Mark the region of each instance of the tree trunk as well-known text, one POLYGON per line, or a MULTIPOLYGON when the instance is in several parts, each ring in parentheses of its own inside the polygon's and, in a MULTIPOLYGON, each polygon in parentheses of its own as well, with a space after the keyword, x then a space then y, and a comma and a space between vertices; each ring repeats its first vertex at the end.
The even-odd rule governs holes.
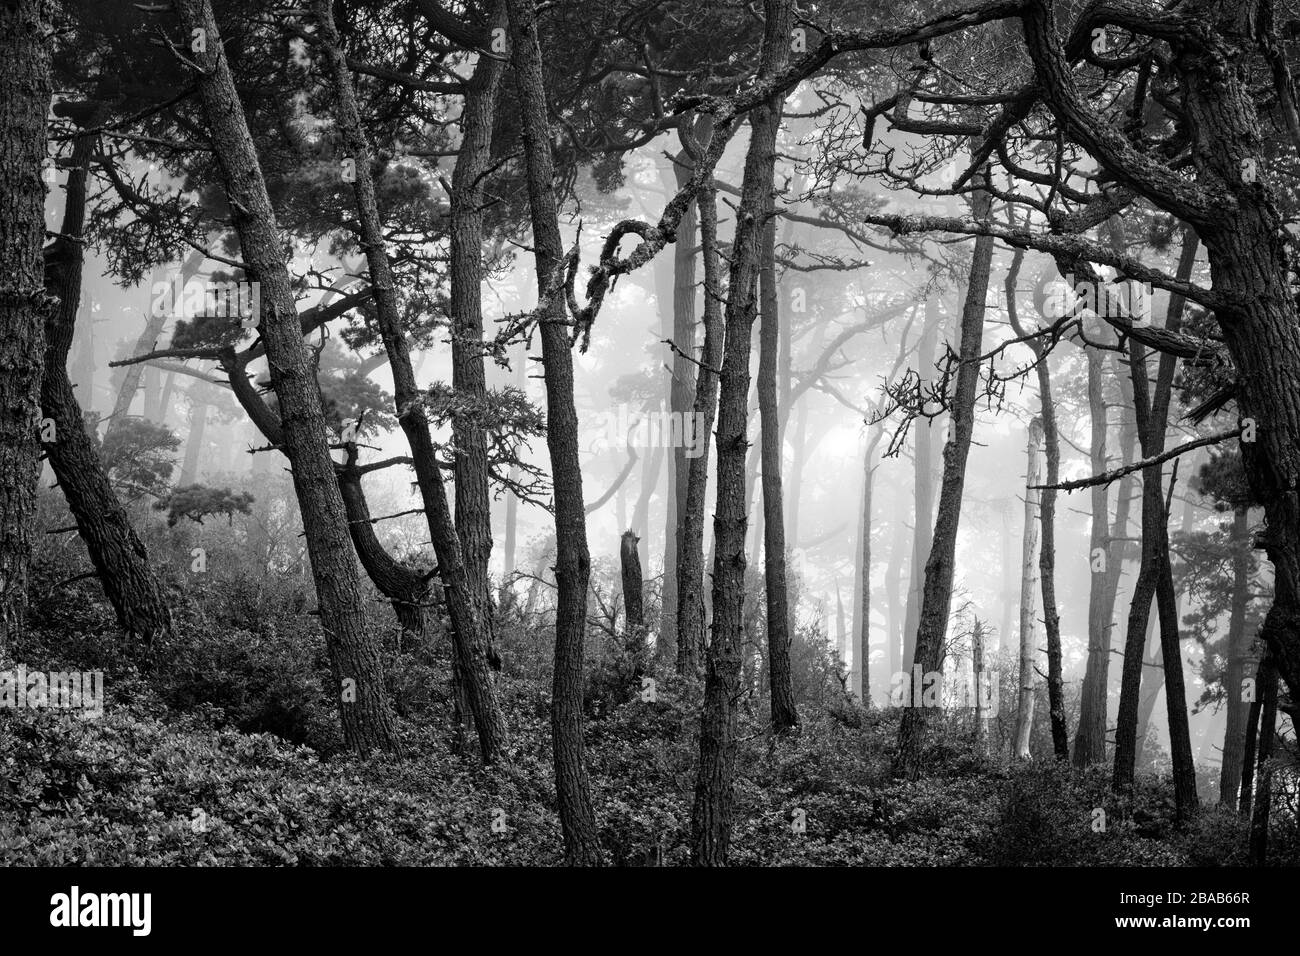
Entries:
MULTIPOLYGON (((780 321, 775 266, 775 224, 770 217, 760 229, 760 358, 757 385, 761 422, 761 464, 764 524, 764 578, 767 607, 768 669, 772 731, 777 734, 799 729, 799 718, 793 694, 790 655, 791 636, 786 564, 786 543, 784 533, 784 504, 782 483, 783 441, 780 411, 777 406, 777 367, 780 321)), ((779 111, 772 120, 779 126, 779 111)))
POLYGON ((1035 609, 1035 557, 1038 547, 1038 533, 1039 491, 1034 487, 1041 484, 1040 461, 1039 454, 1043 433, 1041 420, 1035 417, 1028 427, 1027 468, 1022 549, 1019 618, 1019 689, 1013 742, 1015 758, 1022 760, 1029 759, 1035 692, 1035 609))
MULTIPOLYGON (((967 461, 975 423, 975 405, 980 369, 980 355, 993 248, 993 238, 981 235, 975 242, 961 320, 959 353, 960 361, 951 402, 951 430, 943 452, 943 475, 934 532, 925 570, 925 581, 912 673, 919 666, 921 675, 941 672, 955 572, 955 555, 967 461)), ((927 706, 916 706, 912 688, 900 724, 894 774, 912 779, 919 776, 929 714, 927 706)), ((986 221, 991 212, 992 196, 986 190, 987 170, 979 172, 973 181, 972 213, 976 221, 986 221)))
POLYGON ((209 406, 207 401, 200 401, 193 402, 190 417, 190 425, 187 435, 182 467, 178 485, 182 487, 195 483, 199 473, 200 462, 203 454, 209 406))
POLYGON ((972 670, 974 701, 974 716, 975 724, 974 735, 976 751, 983 756, 987 750, 987 719, 984 706, 983 686, 985 679, 985 644, 983 623, 976 617, 971 637, 972 645, 972 670))
POLYGON ((0 263, 4 270, 0 282, 0 424, 0 659, 24 629, 33 526, 40 467, 42 364, 45 350, 44 279, 45 191, 42 177, 47 145, 47 115, 51 100, 49 29, 40 0, 13 0, 0 5, 0 263))
POLYGON ((679 674, 695 675, 703 659, 705 643, 705 619, 703 571, 703 538, 710 442, 717 409, 718 389, 718 369, 723 359, 724 335, 717 241, 717 207, 716 190, 711 179, 700 191, 696 199, 701 238, 704 280, 704 341, 695 390, 693 416, 696 423, 693 434, 696 443, 695 454, 688 462, 685 505, 680 516, 677 552, 677 670, 679 674))
POLYGON ((875 466, 871 462, 877 444, 873 441, 868 444, 863 463, 863 484, 855 588, 857 598, 855 635, 856 643, 854 658, 854 690, 863 706, 871 706, 870 661, 870 617, 871 599, 870 588, 872 509, 872 496, 875 466))
MULTIPOLYGON (((509 736, 494 681, 485 552, 478 555, 483 576, 474 581, 450 510, 426 411, 422 406, 400 313, 370 166, 370 147, 363 132, 351 72, 341 47, 329 0, 317 0, 315 12, 333 74, 337 99, 337 123, 346 155, 355 157, 354 193, 374 299, 375 313, 393 377, 397 417, 409 445, 455 639, 454 666, 455 680, 473 715, 485 764, 506 759, 509 736)), ((477 536, 483 534, 487 505, 471 496, 475 512, 469 524, 477 536)), ((478 358, 478 388, 482 388, 482 367, 478 358)), ((477 463, 486 470, 486 457, 477 463)))
MULTIPOLYGON (((574 402, 573 373, 565 303, 561 296, 551 296, 539 321, 547 396, 548 438, 554 493, 557 548, 556 573, 558 592, 552 711, 552 731, 557 794, 566 850, 569 865, 598 865, 601 855, 584 754, 582 700, 587 591, 590 569, 579 457, 577 413, 574 402)), ((524 143, 539 297, 543 296, 564 268, 565 256, 559 228, 547 104, 534 0, 508 0, 512 57, 516 70, 522 118, 520 133, 524 143)))
MULTIPOLYGON (((925 574, 934 531, 933 469, 933 422, 926 419, 915 422, 912 429, 914 448, 914 513, 912 549, 903 636, 903 652, 899 668, 910 667, 915 657, 915 646, 925 574)), ((937 297, 927 301, 925 320, 917 352, 918 372, 924 380, 933 374, 933 366, 941 319, 937 297)))
MULTIPOLYGON (((498 96, 506 63, 498 57, 480 55, 464 91, 460 121, 462 140, 453 170, 450 197, 450 301, 453 330, 451 341, 453 389, 471 408, 483 406, 487 399, 484 362, 481 344, 483 337, 482 290, 485 188, 492 161, 492 142, 498 96)), ((490 616, 488 569, 492 546, 487 437, 475 414, 453 418, 455 522, 468 584, 483 616, 490 616)), ((492 0, 489 27, 498 29, 506 24, 503 0, 492 0)), ((489 655, 495 660, 492 629, 488 620, 481 637, 489 643, 489 655)))
MULTIPOLYGON (((750 112, 751 137, 747 151, 732 251, 725 316, 726 339, 721 377, 717 439, 718 449, 712 639, 709 649, 700 742, 700 759, 692 817, 693 859, 697 866, 719 866, 727 863, 733 802, 736 707, 740 695, 743 631, 746 513, 745 461, 747 446, 746 426, 752 327, 756 316, 763 225, 772 214, 775 149, 781 102, 779 97, 750 112)), ((789 59, 793 5, 791 0, 764 0, 765 22, 759 77, 768 78, 783 70, 789 59)))
MULTIPOLYGON (((41 390, 42 414, 54 423, 54 439, 45 444, 46 456, 77 523, 78 530, 121 627, 129 635, 142 641, 146 647, 172 630, 171 614, 160 582, 150 566, 147 551, 112 488, 92 438, 86 432, 84 418, 66 370, 81 294, 85 247, 79 242, 56 238, 54 264, 47 273, 48 293, 58 302, 46 313, 45 372, 41 390)), ((85 220, 87 168, 98 137, 82 133, 75 139, 66 191, 66 203, 60 232, 63 237, 81 237, 85 220)))
POLYGON ((327 440, 319 390, 303 339, 281 237, 209 0, 178 0, 178 9, 186 33, 205 37, 205 49, 191 54, 202 69, 196 80, 232 211, 232 219, 251 278, 261 283, 260 329, 282 417, 285 452, 289 458, 326 639, 346 744, 359 753, 397 750, 393 716, 386 700, 379 648, 366 629, 363 598, 347 532, 345 512, 327 440))

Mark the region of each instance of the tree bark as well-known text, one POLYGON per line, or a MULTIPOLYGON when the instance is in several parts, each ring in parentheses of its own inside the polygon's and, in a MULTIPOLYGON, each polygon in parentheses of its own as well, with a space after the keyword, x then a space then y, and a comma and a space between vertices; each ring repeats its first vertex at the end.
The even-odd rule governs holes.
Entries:
POLYGON ((281 413, 285 451, 290 463, 327 644, 345 741, 357 753, 397 750, 394 720, 386 698, 379 649, 367 630, 358 573, 346 529, 346 517, 327 440, 319 389, 305 348, 281 236, 209 0, 178 0, 177 6, 186 34, 205 37, 205 49, 191 53, 201 70, 197 84, 250 278, 261 283, 260 329, 281 413))
POLYGON ((0 659, 25 627, 31 544, 40 467, 42 363, 45 350, 45 264, 42 248, 45 234, 43 164, 46 160, 47 118, 51 98, 49 28, 41 0, 14 0, 0 5, 0 267, 0 370, 0 534, 0 659))
MULTIPOLYGON (((721 374, 717 439, 718 449, 712 640, 709 649, 700 742, 700 759, 692 817, 693 862, 701 867, 726 865, 730 841, 734 775, 736 706, 739 699, 743 634, 746 513, 747 509, 745 478, 747 404, 752 327, 755 321, 763 226, 772 213, 776 139, 779 125, 780 98, 757 107, 750 115, 751 136, 747 151, 731 261, 725 315, 726 340, 721 374)), ((783 70, 789 59, 793 0, 764 0, 765 22, 759 77, 768 78, 783 70)))
POLYGON ((54 423, 54 440, 45 443, 46 456, 77 524, 78 530, 121 627, 129 635, 140 640, 146 648, 171 631, 172 618, 161 584, 150 565, 147 551, 111 486, 94 442, 86 430, 84 418, 66 369, 81 297, 84 245, 72 237, 80 237, 84 229, 88 165, 97 140, 96 135, 81 133, 74 141, 61 234, 51 248, 53 264, 46 275, 48 293, 57 301, 46 314, 45 373, 41 389, 42 414, 54 423))
MULTIPOLYGON (((992 237, 983 236, 976 238, 962 313, 958 354, 960 359, 951 405, 951 427, 943 452, 943 474, 933 536, 925 569, 925 581, 913 666, 922 674, 941 673, 955 571, 955 555, 967 461, 974 430, 976 393, 979 381, 981 348, 993 248, 992 237)), ((916 706, 913 687, 902 715, 893 770, 896 775, 915 780, 920 773, 929 713, 927 706, 916 706)), ((985 221, 990 215, 993 197, 987 191, 987 170, 983 170, 973 179, 972 213, 976 221, 985 221)))
MULTIPOLYGON (((557 791, 567 864, 599 865, 601 856, 584 752, 582 700, 587 591, 590 569, 578 443, 578 419, 574 401, 573 368, 564 300, 551 295, 539 320, 547 399, 547 439, 554 492, 557 549, 556 572, 558 592, 552 711, 552 731, 557 791)), ((554 285, 566 262, 559 226, 546 96, 534 0, 508 0, 511 54, 515 66, 522 115, 521 134, 524 145, 539 297, 554 285)))
POLYGON ((677 552, 677 672, 684 675, 695 675, 704 657, 706 624, 704 602, 703 561, 703 539, 710 445, 718 400, 718 369, 723 360, 724 330, 721 300, 721 281, 717 242, 717 191, 710 179, 697 195, 696 204, 700 228, 704 279, 704 339, 700 366, 696 379, 693 413, 696 454, 688 462, 685 504, 680 516, 677 552))
MULTIPOLYGON (((334 82, 337 100, 336 121, 346 155, 355 158, 354 192, 362 240, 369 271, 377 321, 394 381, 394 399, 398 420, 408 442, 455 639, 454 678, 473 715, 483 761, 488 764, 507 759, 509 734, 493 678, 490 614, 485 577, 475 587, 448 502, 427 415, 423 407, 401 318, 371 171, 370 147, 363 130, 352 78, 333 18, 330 0, 316 0, 315 12, 334 82)), ((480 534, 486 514, 477 514, 469 524, 480 534)))
MULTIPOLYGON (((760 358, 757 386, 761 423, 761 465, 764 520, 764 577, 767 611, 768 667, 771 728, 777 734, 798 730, 799 718, 793 694, 790 655, 791 634, 787 579, 784 504, 782 483, 783 443, 780 411, 777 406, 777 384, 776 379, 780 326, 775 265, 775 223, 770 217, 760 229, 760 317, 759 346, 760 358)), ((771 120, 779 127, 779 109, 771 120)))

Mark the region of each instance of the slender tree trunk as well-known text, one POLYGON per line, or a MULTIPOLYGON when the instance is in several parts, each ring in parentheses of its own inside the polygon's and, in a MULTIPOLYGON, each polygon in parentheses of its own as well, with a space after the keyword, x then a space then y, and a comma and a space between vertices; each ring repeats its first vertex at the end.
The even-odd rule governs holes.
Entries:
MULTIPOLYGON (((1046 464, 1045 487, 1041 492, 1039 507, 1041 542, 1039 557, 1040 582, 1047 649, 1049 715, 1054 754, 1057 760, 1069 761, 1069 737, 1065 714, 1060 620, 1055 593, 1055 508, 1057 492, 1054 486, 1059 480, 1059 441, 1051 385, 1050 354, 1038 339, 1029 339, 1028 344, 1035 357, 1035 370, 1039 386, 1040 408, 1046 464)), ((1017 283, 1024 252, 1017 249, 1007 276, 1005 287, 1008 318, 1018 335, 1026 335, 1018 317, 1017 283)))
POLYGON ((719 260, 717 250, 717 208, 716 191, 711 179, 699 193, 696 200, 701 235, 704 281, 704 344, 695 390, 693 435, 696 443, 695 456, 689 459, 684 510, 681 516, 678 548, 677 669, 680 674, 695 674, 704 656, 705 619, 703 569, 703 538, 710 441, 717 408, 718 369, 722 362, 724 339, 719 260))
POLYGON ((42 362, 45 353, 44 278, 45 190, 42 177, 47 145, 47 115, 51 100, 49 29, 41 0, 11 0, 0 5, 0 266, 4 267, 0 280, 0 373, 0 659, 24 629, 37 485, 40 473, 42 362))
MULTIPOLYGON (((490 633, 490 610, 486 589, 486 554, 479 555, 484 576, 474 581, 450 510, 427 415, 423 409, 397 300, 397 290, 388 257, 370 164, 370 147, 363 132, 352 77, 333 18, 331 0, 316 0, 315 12, 338 98, 336 121, 346 154, 355 158, 354 194, 375 305, 375 313, 393 377, 396 413, 410 449, 455 639, 454 670, 457 688, 462 690, 477 729, 482 757, 486 764, 506 759, 509 736, 493 678, 493 654, 490 633)), ((476 534, 481 534, 487 517, 485 509, 468 522, 476 534)), ((482 368, 478 362, 480 389, 482 368)), ((485 457, 479 464, 486 470, 485 457)))
MULTIPOLYGON (((558 590, 552 712, 552 731, 557 793, 567 861, 570 865, 598 865, 602 860, 584 753, 582 700, 587 591, 590 569, 578 443, 578 420, 574 402, 573 371, 565 303, 561 296, 550 296, 539 321, 547 396, 548 438, 554 493, 557 548, 556 573, 558 590)), ((520 133, 524 144, 539 297, 544 297, 564 268, 565 256, 559 228, 547 104, 534 0, 508 0, 512 57, 516 70, 522 118, 520 133)))
MULTIPOLYGON (((747 404, 752 327, 758 310, 756 298, 761 252, 761 230, 772 213, 775 149, 781 105, 779 99, 760 106, 750 113, 751 136, 747 152, 732 252, 725 317, 726 341, 721 375, 717 440, 718 448, 712 639, 709 649, 700 742, 700 760, 692 818, 694 863, 703 866, 726 865, 730 840, 736 746, 735 727, 742 664, 746 517, 745 476, 747 404)), ((793 6, 791 0, 764 0, 765 24, 759 75, 765 79, 783 70, 789 59, 793 6)))
POLYGON ((871 461, 877 444, 873 441, 868 444, 863 463, 863 487, 859 533, 856 590, 858 601, 856 609, 856 646, 854 658, 854 689, 863 706, 871 706, 870 661, 870 619, 871 597, 870 588, 872 509, 872 497, 875 467, 871 461))
MULTIPOLYGON (((912 671, 919 665, 921 675, 941 672, 955 570, 955 555, 966 467, 975 423, 975 406, 980 368, 980 355, 993 248, 992 237, 982 236, 976 239, 961 320, 958 372, 951 402, 951 430, 943 452, 943 474, 933 538, 925 568, 925 582, 912 671)), ((914 687, 902 716, 894 765, 894 774, 914 779, 919 776, 929 714, 927 707, 914 705, 914 687)), ((983 187, 987 182, 987 171, 980 172, 973 182, 972 214, 977 221, 985 221, 991 213, 992 197, 983 187)))
POLYGON ((983 623, 976 617, 971 637, 972 645, 972 670, 975 718, 974 738, 977 753, 984 754, 987 750, 987 719, 984 706, 983 685, 985 678, 985 631, 983 623))
MULTIPOLYGON (((791 634, 787 579, 782 478, 783 442, 780 411, 777 406, 776 370, 780 320, 775 267, 775 225, 771 218, 760 229, 760 360, 757 385, 761 422, 762 485, 764 520, 764 577, 767 608, 768 668, 772 730, 778 734, 799 729, 799 718, 793 694, 790 655, 791 634)), ((772 120, 779 125, 779 113, 772 120)))
POLYGON ((1243 685, 1247 660, 1252 642, 1246 628, 1246 615, 1249 603, 1251 557, 1247 507, 1239 506, 1234 509, 1232 527, 1229 541, 1232 554, 1233 579, 1228 630, 1226 637, 1228 655, 1224 683, 1226 718, 1220 777, 1220 803, 1226 806, 1235 806, 1241 780, 1244 754, 1246 720, 1250 703, 1245 698, 1243 685))
POLYGON ((1263 703, 1262 696, 1262 682, 1264 678, 1264 664, 1262 660, 1256 668, 1254 692, 1248 710, 1238 806, 1238 813, 1243 820, 1250 821, 1252 817, 1257 752, 1263 703))
POLYGON ((1041 484, 1040 459, 1039 454, 1043 433, 1041 419, 1033 418, 1028 429, 1027 469, 1022 544, 1021 579, 1019 610, 1019 688, 1013 742, 1015 758, 1022 760, 1029 759, 1035 692, 1035 660, 1036 656, 1035 631, 1036 602, 1035 597, 1035 558, 1038 548, 1039 491, 1034 487, 1041 484))
MULTIPOLYGON (((484 361, 481 345, 483 337, 482 291, 485 188, 491 165, 496 106, 506 63, 498 57, 480 55, 465 87, 460 120, 462 139, 452 175, 450 198, 450 298, 453 333, 451 340, 453 389, 471 407, 482 407, 487 400, 484 361)), ((487 440, 483 427, 474 414, 455 416, 452 423, 456 452, 454 463, 455 525, 461 548, 467 582, 482 615, 490 616, 488 568, 492 546, 487 440)), ((503 0, 492 0, 488 28, 505 27, 505 10, 503 0)), ((489 623, 483 635, 491 646, 494 637, 489 623)), ((489 656, 495 660, 495 651, 489 648, 489 656)))
POLYGON ((197 481, 200 463, 204 449, 209 406, 206 401, 197 401, 191 406, 190 425, 187 436, 181 472, 178 484, 182 487, 193 484, 197 481))
POLYGON ((290 462, 329 653, 345 740, 357 752, 398 749, 393 718, 386 698, 379 649, 366 629, 363 598, 346 526, 346 517, 327 441, 319 390, 306 350, 284 254, 284 246, 209 0, 178 0, 177 8, 187 35, 205 37, 204 50, 190 53, 202 70, 196 81, 232 210, 232 218, 252 279, 261 283, 260 329, 283 421, 284 449, 290 462))

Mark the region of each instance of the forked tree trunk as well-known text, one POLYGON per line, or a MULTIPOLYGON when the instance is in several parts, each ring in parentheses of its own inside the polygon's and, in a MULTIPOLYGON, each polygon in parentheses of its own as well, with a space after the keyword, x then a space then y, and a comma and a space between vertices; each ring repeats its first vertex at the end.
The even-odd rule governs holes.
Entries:
POLYGON ((677 670, 680 675, 695 675, 704 658, 705 620, 703 569, 703 538, 708 477, 709 453, 718 400, 718 369, 722 362, 724 335, 717 240, 716 190, 711 180, 699 192, 696 199, 702 248, 704 283, 704 342, 696 383, 693 408, 695 455, 688 460, 685 503, 680 517, 677 553, 677 670))
MULTIPOLYGON (((700 866, 726 865, 730 841, 736 740, 736 708, 739 701, 743 647, 746 508, 747 407, 752 328, 756 317, 762 227, 774 209, 772 196, 780 99, 767 102, 749 114, 750 134, 732 252, 725 317, 726 340, 720 382, 718 429, 717 503, 714 524, 713 620, 700 739, 700 759, 692 816, 693 863, 700 866)), ((767 78, 782 70, 789 61, 793 6, 792 0, 764 0, 765 24, 759 75, 767 78)))
POLYGON ((190 53, 202 70, 196 81, 232 211, 232 220, 251 279, 261 282, 260 330, 283 420, 283 438, 298 501, 331 664, 333 684, 347 746, 360 753, 397 750, 394 720, 386 698, 379 648, 367 630, 359 577, 346 529, 346 517, 328 444, 319 388, 304 343, 281 236, 209 0, 178 0, 177 7, 186 35, 204 37, 204 49, 190 53))

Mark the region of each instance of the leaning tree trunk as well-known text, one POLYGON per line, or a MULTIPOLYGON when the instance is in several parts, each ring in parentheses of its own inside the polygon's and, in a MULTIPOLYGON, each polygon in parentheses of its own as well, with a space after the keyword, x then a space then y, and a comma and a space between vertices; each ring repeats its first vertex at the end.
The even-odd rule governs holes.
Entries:
MULTIPOLYGON (((791 636, 786 563, 785 521, 782 482, 783 447, 780 411, 777 406, 776 370, 780 320, 775 265, 775 225, 770 217, 760 229, 760 360, 757 385, 761 422, 761 467, 764 522, 764 578, 767 607, 768 669, 770 700, 770 719, 773 732, 779 734, 799 729, 799 718, 793 694, 790 655, 791 636)), ((778 111, 773 120, 779 127, 780 115, 778 111)))
POLYGON ((522 118, 520 133, 524 145, 538 289, 545 306, 539 319, 547 399, 547 438, 554 492, 557 552, 555 569, 558 591, 552 709, 552 734, 557 793, 567 861, 570 865, 597 865, 602 862, 585 758, 582 703, 587 592, 590 568, 578 442, 578 421, 574 398, 573 368, 565 303, 561 295, 546 296, 566 265, 559 225, 543 68, 534 0, 508 0, 512 57, 516 70, 522 118))
MULTIPOLYGON (((915 657, 915 645, 924 585, 924 576, 934 532, 933 475, 933 422, 926 419, 915 424, 912 430, 914 447, 914 514, 912 549, 899 671, 910 667, 915 657)), ((924 378, 932 373, 940 320, 937 296, 926 303, 925 322, 918 347, 918 372, 924 378)))
POLYGON ((67 371, 67 359, 74 336, 84 268, 84 245, 79 241, 85 221, 87 167, 97 140, 96 135, 81 133, 74 142, 61 235, 52 246, 53 265, 46 274, 48 292, 56 301, 46 314, 45 373, 41 390, 42 413, 54 424, 54 433, 45 444, 46 454, 106 594, 124 631, 148 646, 171 631, 171 614, 160 582, 152 570, 146 549, 112 487, 93 440, 86 432, 84 418, 67 371))
MULTIPOLYGON (((980 355, 993 248, 992 237, 983 236, 976 238, 962 313, 956 386, 951 399, 951 429, 943 454, 943 474, 932 540, 925 569, 925 581, 912 674, 919 664, 921 675, 941 672, 955 570, 955 555, 967 461, 975 423, 975 405, 980 369, 980 355)), ((896 775, 915 779, 920 773, 929 713, 925 705, 916 706, 913 687, 902 715, 893 770, 896 775)), ((990 215, 993 197, 985 188, 987 177, 986 169, 973 179, 972 213, 976 221, 985 221, 990 215)))
MULTIPOLYGON (((700 742, 700 758, 692 816, 693 861, 700 866, 725 866, 730 842, 736 738, 736 708, 739 701, 743 643, 746 512, 745 460, 748 444, 746 434, 751 334, 757 311, 757 285, 760 268, 762 227, 772 213, 776 142, 781 102, 779 97, 758 107, 750 115, 751 134, 746 158, 730 268, 725 318, 726 340, 721 374, 717 439, 718 449, 712 639, 709 649, 700 742)), ((789 61, 793 0, 764 0, 765 24, 759 75, 764 78, 777 74, 789 61)))
POLYGON ((1041 481, 1039 452, 1043 433, 1041 419, 1034 418, 1028 427, 1027 468, 1022 543, 1021 580, 1019 610, 1019 671, 1017 709, 1013 735, 1014 756, 1023 761, 1031 757, 1030 747, 1035 693, 1035 659, 1037 649, 1035 643, 1035 557, 1038 547, 1038 529, 1039 493, 1036 487, 1041 481))
MULTIPOLYGON (((363 131, 351 73, 340 43, 329 0, 317 0, 315 11, 335 85, 338 113, 336 119, 346 154, 355 158, 354 194, 375 304, 375 314, 392 373, 397 417, 409 446, 455 640, 454 661, 455 683, 462 692, 474 717, 483 761, 489 764, 506 759, 509 735, 493 677, 493 656, 485 576, 478 587, 474 585, 450 509, 426 411, 422 405, 399 308, 370 165, 370 146, 363 131)), ((480 532, 478 520, 470 522, 480 532)))
POLYGON ((700 227, 704 281, 704 340, 700 366, 696 381, 693 416, 698 426, 693 432, 697 444, 695 457, 689 458, 684 509, 680 517, 677 553, 677 670, 680 675, 695 675, 704 657, 705 618, 703 572, 703 537, 710 444, 718 398, 718 369, 723 360, 724 332, 721 302, 721 282, 717 244, 717 207, 716 190, 710 178, 697 194, 696 203, 700 227))
POLYGON ((43 165, 46 158, 47 115, 51 100, 49 30, 41 0, 11 0, 0 5, 0 269, 0 407, 0 659, 24 627, 33 524, 40 463, 42 362, 45 344, 43 241, 45 236, 43 165))
POLYGON ((177 7, 187 35, 204 37, 203 50, 190 53, 202 71, 195 79, 232 211, 231 216, 251 278, 261 283, 260 329, 282 417, 284 448, 290 464, 331 664, 332 677, 346 743, 355 752, 393 751, 398 748, 393 717, 385 696, 382 664, 377 644, 367 632, 362 592, 328 442, 319 389, 305 346, 285 258, 285 248, 209 0, 178 0, 177 7))
POLYGON ((1227 711, 1220 776, 1220 804, 1233 807, 1237 801, 1243 766, 1246 721, 1250 704, 1244 692, 1245 669, 1252 642, 1246 628, 1246 616, 1249 600, 1251 558, 1247 506, 1237 506, 1234 510, 1230 541, 1232 557, 1233 577, 1229 622, 1226 640, 1228 650, 1226 671, 1223 683, 1227 711))

